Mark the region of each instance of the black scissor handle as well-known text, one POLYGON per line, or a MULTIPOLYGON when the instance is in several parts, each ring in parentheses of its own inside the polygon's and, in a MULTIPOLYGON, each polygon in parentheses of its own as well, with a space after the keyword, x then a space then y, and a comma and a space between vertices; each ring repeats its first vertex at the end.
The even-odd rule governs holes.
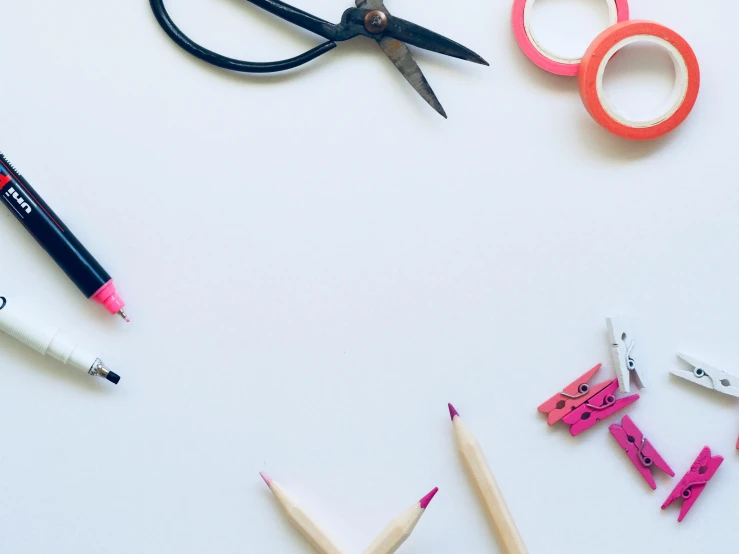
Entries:
POLYGON ((150 0, 150 4, 157 21, 170 38, 183 49, 192 55, 215 66, 234 71, 249 73, 268 73, 284 71, 300 66, 314 59, 331 50, 337 46, 335 42, 329 41, 318 46, 296 57, 285 60, 273 62, 250 62, 226 57, 205 48, 193 41, 178 28, 172 20, 165 8, 162 0, 150 0))

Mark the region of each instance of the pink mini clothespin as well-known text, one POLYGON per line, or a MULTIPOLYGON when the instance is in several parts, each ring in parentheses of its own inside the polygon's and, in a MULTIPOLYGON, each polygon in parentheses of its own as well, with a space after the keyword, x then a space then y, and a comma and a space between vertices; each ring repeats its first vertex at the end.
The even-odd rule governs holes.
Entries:
POLYGON ((653 490, 656 490, 656 483, 650 468, 654 466, 660 469, 672 477, 676 476, 674 472, 656 450, 634 423, 629 416, 624 416, 620 424, 613 424, 608 428, 612 434, 621 446, 626 452, 631 461, 653 490))
POLYGON ((706 445, 690 468, 661 507, 665 509, 679 498, 682 498, 683 502, 678 519, 678 523, 682 521, 705 488, 708 483, 716 472, 724 459, 721 455, 711 456, 711 450, 706 445))
POLYGON ((594 425, 599 421, 604 419, 639 399, 639 395, 637 394, 622 398, 617 400, 614 394, 619 385, 617 379, 614 379, 601 391, 584 404, 562 418, 563 422, 570 425, 570 432, 572 436, 576 436, 594 425))
POLYGON ((551 426, 573 410, 577 408, 598 393, 611 382, 607 381, 591 386, 588 383, 598 371, 603 364, 598 364, 575 381, 563 389, 563 391, 556 394, 537 408, 539 412, 548 414, 547 422, 551 426))

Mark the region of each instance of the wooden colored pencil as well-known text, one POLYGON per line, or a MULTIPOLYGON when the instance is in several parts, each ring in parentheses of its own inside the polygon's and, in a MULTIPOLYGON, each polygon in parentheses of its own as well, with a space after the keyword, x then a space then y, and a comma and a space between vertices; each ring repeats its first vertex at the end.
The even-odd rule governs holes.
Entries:
POLYGON ((342 554, 340 550, 307 514, 287 493, 281 486, 264 473, 259 473, 273 493, 285 514, 290 521, 300 532, 316 551, 322 554, 342 554))
POLYGON ((437 487, 418 502, 397 517, 387 526, 366 550, 364 554, 394 554, 398 549, 411 535, 414 529, 425 512, 427 507, 438 491, 437 487))
POLYGON ((466 469, 485 508, 487 515, 499 538, 506 554, 527 554, 527 550, 486 460, 482 449, 453 406, 449 403, 449 410, 456 435, 457 444, 466 469))

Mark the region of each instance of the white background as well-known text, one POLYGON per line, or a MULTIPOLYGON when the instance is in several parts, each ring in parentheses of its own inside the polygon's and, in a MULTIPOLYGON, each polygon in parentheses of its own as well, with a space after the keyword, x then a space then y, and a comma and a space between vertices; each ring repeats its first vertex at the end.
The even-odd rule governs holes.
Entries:
MULTIPOLYGON (((737 259, 737 50, 737 6, 663 0, 633 0, 632 16, 660 21, 689 40, 701 61, 702 89, 694 113, 671 137, 648 144, 629 143, 600 130, 582 107, 575 80, 547 75, 525 59, 511 37, 509 0, 387 0, 389 10, 461 42, 491 61, 490 69, 413 50, 450 117, 446 122, 427 107, 371 41, 356 38, 303 69, 273 77, 232 75, 208 66, 178 49, 157 26, 146 1, 3 2, 2 149, 116 279, 133 321, 129 326, 85 299, 5 209, 0 216, 2 294, 30 298, 49 309, 47 316, 92 347, 124 378, 118 387, 77 373, 0 336, 0 551, 15 554, 307 553, 310 549, 285 520, 257 472, 267 471, 300 499, 349 552, 360 552, 389 520, 437 485, 442 489, 401 553, 478 554, 498 551, 456 453, 446 402, 452 401, 481 441, 531 553, 731 552, 738 541, 737 403, 669 376, 679 350, 731 371, 739 371, 737 259), (611 368, 605 316, 630 315, 638 342, 634 354, 651 376, 651 386, 629 412, 679 474, 650 491, 602 424, 574 440, 564 427, 549 429, 536 406, 600 360, 611 368), (659 506, 705 444, 727 459, 683 524, 659 506)), ((260 61, 290 57, 320 41, 238 0, 167 0, 172 16, 193 38, 225 54, 260 61)), ((629 109, 654 107, 669 93, 673 70, 664 56, 638 49, 618 55, 605 87, 629 109)), ((606 23, 606 5, 594 0, 541 0, 535 14, 542 41, 564 53, 581 51, 606 23)), ((303 9, 335 22, 347 5, 345 0, 293 0, 303 9)))

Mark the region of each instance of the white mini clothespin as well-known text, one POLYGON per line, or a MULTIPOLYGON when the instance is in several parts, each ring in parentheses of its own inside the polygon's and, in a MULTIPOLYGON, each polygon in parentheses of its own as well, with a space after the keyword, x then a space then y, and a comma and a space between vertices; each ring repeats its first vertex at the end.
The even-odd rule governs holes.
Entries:
POLYGON ((646 388, 645 372, 638 367, 632 355, 632 351, 635 344, 633 336, 627 322, 622 318, 606 318, 609 333, 611 338, 612 352, 612 356, 619 385, 619 390, 623 393, 630 393, 630 376, 633 375, 636 384, 638 388, 646 388))
POLYGON ((698 385, 735 397, 739 397, 739 377, 720 370, 689 356, 681 354, 677 356, 693 367, 692 371, 677 369, 671 369, 670 373, 698 385))

